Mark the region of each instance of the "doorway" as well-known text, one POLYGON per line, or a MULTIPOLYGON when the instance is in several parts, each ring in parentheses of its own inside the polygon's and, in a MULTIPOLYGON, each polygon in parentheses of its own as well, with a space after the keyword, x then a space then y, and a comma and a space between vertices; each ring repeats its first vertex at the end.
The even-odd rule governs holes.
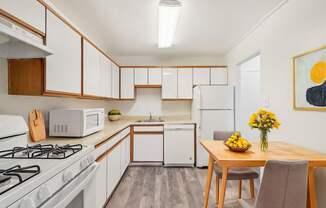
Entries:
POLYGON ((238 131, 240 131, 243 136, 253 141, 259 139, 259 132, 251 129, 248 124, 249 119, 252 113, 256 112, 260 108, 262 104, 261 91, 261 58, 260 54, 258 54, 238 64, 239 73, 238 92, 238 104, 236 116, 236 126, 238 131))

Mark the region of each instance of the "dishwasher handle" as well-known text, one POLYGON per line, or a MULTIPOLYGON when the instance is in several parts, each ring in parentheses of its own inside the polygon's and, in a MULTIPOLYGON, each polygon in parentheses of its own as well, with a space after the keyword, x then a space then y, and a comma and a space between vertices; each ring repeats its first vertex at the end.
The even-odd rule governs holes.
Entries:
POLYGON ((189 130, 193 131, 195 129, 194 126, 195 125, 165 125, 164 128, 164 130, 170 131, 173 130, 179 130, 177 131, 182 130, 189 130))

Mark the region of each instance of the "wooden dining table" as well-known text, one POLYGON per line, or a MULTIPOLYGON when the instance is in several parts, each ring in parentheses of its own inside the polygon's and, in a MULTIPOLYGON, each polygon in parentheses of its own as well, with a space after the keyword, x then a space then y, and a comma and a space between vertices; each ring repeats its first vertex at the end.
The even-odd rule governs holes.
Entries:
POLYGON ((224 204, 227 182, 228 169, 235 167, 264 167, 267 160, 273 160, 289 161, 302 160, 308 161, 308 181, 307 188, 308 192, 307 205, 308 208, 317 208, 316 192, 315 187, 315 169, 318 167, 326 167, 326 154, 321 153, 295 145, 282 142, 270 142, 269 147, 267 152, 262 152, 259 147, 259 143, 253 143, 251 148, 247 151, 243 153, 232 152, 224 145, 223 141, 201 140, 200 143, 206 149, 209 154, 208 171, 204 199, 204 208, 208 208, 209 194, 214 166, 215 163, 222 169, 222 182, 219 190, 218 208, 223 208, 224 204))

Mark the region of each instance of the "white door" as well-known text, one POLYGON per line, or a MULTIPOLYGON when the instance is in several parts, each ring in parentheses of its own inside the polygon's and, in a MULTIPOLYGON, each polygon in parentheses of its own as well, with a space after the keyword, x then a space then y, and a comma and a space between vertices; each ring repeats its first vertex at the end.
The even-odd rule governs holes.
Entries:
POLYGON ((112 73, 112 98, 117 99, 119 99, 119 93, 120 95, 119 88, 119 82, 120 76, 119 71, 120 71, 118 66, 113 63, 112 64, 112 69, 111 67, 112 73))
POLYGON ((110 59, 106 59, 106 64, 107 72, 107 76, 106 74, 107 78, 105 79, 107 79, 106 86, 106 97, 111 98, 112 98, 112 66, 111 61, 110 59))
POLYGON ((135 134, 134 137, 134 161, 143 162, 162 162, 163 160, 163 135, 159 134, 135 134))
POLYGON ((125 168, 126 161, 127 157, 126 159, 126 151, 125 153, 126 149, 125 148, 126 144, 126 140, 124 140, 119 144, 120 148, 120 176, 121 178, 124 172, 126 167, 125 168))
POLYGON ((238 101, 238 107, 236 113, 236 122, 237 120, 236 126, 239 131, 247 138, 252 139, 259 138, 259 132, 251 129, 248 125, 249 117, 250 119, 251 114, 255 112, 260 108, 262 104, 261 89, 260 76, 261 78, 260 70, 261 66, 260 65, 260 55, 254 57, 239 65, 240 72, 239 89, 237 93, 238 101))
POLYGON ((102 81, 101 77, 100 52, 92 45, 88 42, 89 41, 84 40, 84 46, 83 57, 84 65, 83 69, 84 73, 83 80, 83 89, 84 95, 95 96, 101 96, 101 81, 102 81))
POLYGON ((193 77, 192 70, 187 68, 179 68, 178 71, 178 99, 192 99, 193 97, 193 77))
POLYGON ((49 11, 47 13, 47 46, 55 51, 54 54, 46 58, 46 91, 67 92, 65 93, 81 94, 81 36, 74 31, 62 21, 49 11))
POLYGON ((107 197, 106 189, 107 187, 107 177, 106 173, 107 169, 106 170, 107 163, 106 159, 103 159, 103 160, 99 162, 98 170, 97 170, 95 178, 96 182, 95 181, 96 187, 96 207, 103 207, 104 203, 105 204, 107 197))
POLYGON ((210 85, 210 68, 193 68, 193 85, 210 85))
POLYGON ((162 98, 165 99, 177 99, 178 97, 178 81, 177 68, 163 68, 162 89, 162 98))
POLYGON ((125 169, 129 166, 130 160, 130 136, 129 136, 124 140, 126 141, 125 148, 125 159, 126 157, 125 162, 125 169))
POLYGON ((149 68, 148 71, 148 84, 151 85, 162 85, 162 69, 160 68, 149 68))
POLYGON ((107 159, 107 198, 109 197, 116 186, 120 179, 121 173, 121 162, 120 145, 117 145, 108 156, 107 159))
POLYGON ((228 75, 227 68, 223 67, 220 67, 216 68, 211 68, 211 85, 227 85, 228 81, 228 75))
POLYGON ((99 96, 104 97, 106 97, 106 90, 107 82, 108 72, 106 64, 107 57, 104 54, 100 53, 99 54, 100 70, 100 74, 99 72, 100 78, 100 83, 99 92, 99 96))
POLYGON ((146 68, 135 68, 135 85, 147 85, 148 83, 148 69, 146 68))
MULTIPOLYGON (((0 8, 10 14, 24 22, 25 22, 33 27, 43 33, 45 33, 45 8, 40 2, 33 0, 1 0, 0 3, 0 8)), ((52 34, 55 35, 59 35, 57 34, 52 34)))
POLYGON ((132 68, 122 68, 121 71, 121 99, 134 99, 134 90, 135 92, 134 83, 134 69, 132 68))
POLYGON ((201 111, 200 112, 200 121, 198 125, 197 138, 197 166, 201 167, 202 166, 207 166, 208 164, 208 156, 207 151, 203 148, 199 142, 201 140, 213 140, 213 132, 216 131, 234 131, 234 111, 232 110, 203 110, 201 111))
POLYGON ((218 109, 234 109, 234 87, 226 86, 200 86, 200 109, 213 109, 211 110, 218 109))
POLYGON ((164 165, 194 165, 194 146, 195 145, 194 141, 194 125, 165 125, 164 130, 164 165))

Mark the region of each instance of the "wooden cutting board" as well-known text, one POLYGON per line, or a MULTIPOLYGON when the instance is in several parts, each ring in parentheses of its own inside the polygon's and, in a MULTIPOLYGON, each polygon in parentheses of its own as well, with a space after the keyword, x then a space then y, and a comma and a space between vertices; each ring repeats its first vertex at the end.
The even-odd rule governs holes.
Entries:
POLYGON ((46 134, 44 120, 43 115, 40 111, 36 109, 29 113, 29 125, 30 135, 33 142, 36 142, 41 141, 46 139, 46 134))

